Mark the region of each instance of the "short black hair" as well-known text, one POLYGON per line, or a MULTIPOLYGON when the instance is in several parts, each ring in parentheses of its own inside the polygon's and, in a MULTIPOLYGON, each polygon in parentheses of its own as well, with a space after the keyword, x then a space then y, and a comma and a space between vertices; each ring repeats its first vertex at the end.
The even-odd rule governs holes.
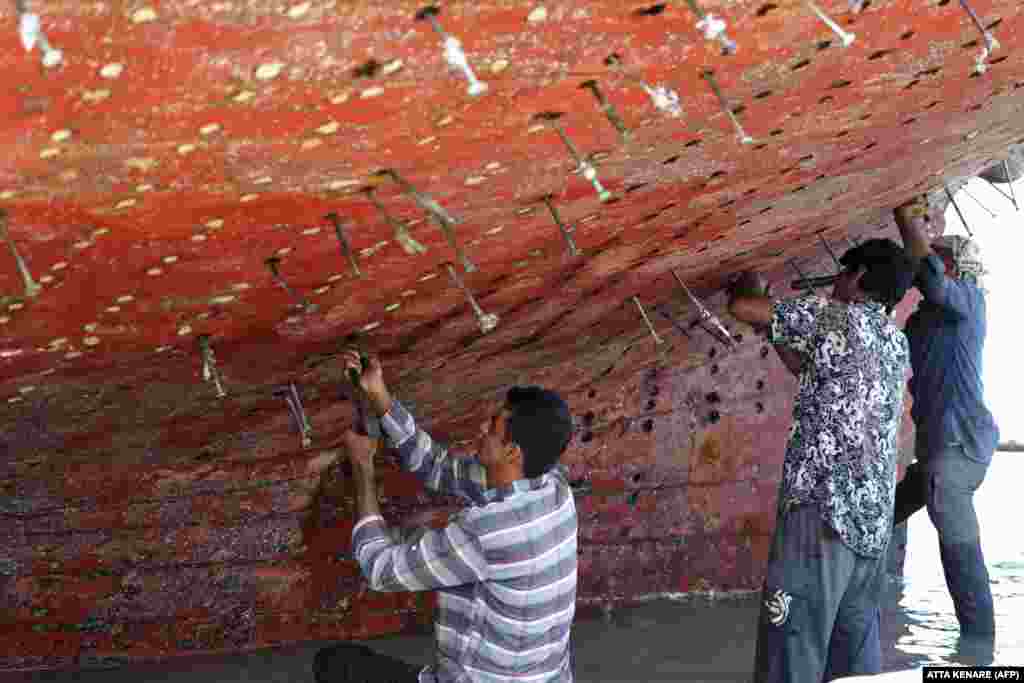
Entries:
POLYGON ((570 442, 573 431, 573 422, 567 403, 556 393, 537 386, 514 386, 507 392, 506 405, 510 415, 506 422, 508 439, 519 446, 523 454, 523 474, 528 479, 539 477, 548 471, 556 464, 570 442))
POLYGON ((915 274, 913 263, 900 245, 890 239, 870 239, 847 251, 840 259, 841 265, 846 269, 855 271, 864 266, 866 272, 860 280, 860 288, 874 300, 884 304, 889 312, 902 300, 908 290, 912 287, 915 274))

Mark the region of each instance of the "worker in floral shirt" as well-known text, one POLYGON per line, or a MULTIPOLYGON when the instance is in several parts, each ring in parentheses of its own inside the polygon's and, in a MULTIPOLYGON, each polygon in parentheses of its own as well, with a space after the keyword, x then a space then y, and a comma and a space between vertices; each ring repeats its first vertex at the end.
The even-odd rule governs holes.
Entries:
POLYGON ((902 420, 909 351, 904 333, 893 323, 891 312, 913 283, 912 265, 901 247, 891 240, 869 240, 846 252, 840 260, 843 267, 830 297, 813 294, 777 301, 766 296, 757 275, 745 274, 733 289, 729 307, 734 316, 755 326, 770 327, 770 338, 787 367, 800 378, 792 430, 786 452, 778 500, 778 517, 765 581, 756 652, 755 681, 812 683, 842 676, 877 673, 881 670, 878 606, 892 526, 898 438, 902 420))

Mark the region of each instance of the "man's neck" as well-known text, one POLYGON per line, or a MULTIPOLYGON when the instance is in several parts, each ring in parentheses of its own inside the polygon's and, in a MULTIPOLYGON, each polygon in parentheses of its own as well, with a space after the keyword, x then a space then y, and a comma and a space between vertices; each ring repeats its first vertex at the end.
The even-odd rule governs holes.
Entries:
POLYGON ((488 483, 488 487, 494 489, 503 488, 509 486, 515 481, 525 478, 521 468, 518 464, 512 464, 508 465, 500 464, 488 468, 487 475, 488 483))

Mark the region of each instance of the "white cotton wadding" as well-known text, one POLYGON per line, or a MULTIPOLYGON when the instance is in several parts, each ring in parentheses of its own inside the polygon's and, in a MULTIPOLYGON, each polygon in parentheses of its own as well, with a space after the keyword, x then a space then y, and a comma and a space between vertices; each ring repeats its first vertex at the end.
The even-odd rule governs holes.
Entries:
POLYGON ((463 70, 467 69, 469 66, 467 58, 461 46, 461 42, 456 37, 448 36, 444 42, 444 57, 447 63, 453 68, 463 70))
POLYGON ((38 43, 42 52, 42 63, 47 68, 52 68, 60 64, 63 60, 63 53, 58 49, 51 47, 41 29, 40 17, 32 13, 22 13, 19 20, 19 33, 22 44, 26 51, 31 52, 34 47, 38 43))
POLYGON ((469 87, 468 91, 471 96, 477 96, 487 91, 489 86, 486 83, 479 81, 471 68, 460 41, 456 38, 452 36, 447 36, 444 41, 444 57, 446 61, 452 68, 460 70, 466 78, 469 83, 469 87))
POLYGON ((703 33, 707 40, 714 40, 726 30, 726 23, 722 20, 709 13, 696 24, 696 28, 703 33))
POLYGON ((43 57, 42 62, 45 68, 52 68, 60 64, 63 59, 63 54, 61 50, 53 48, 46 43, 44 36, 42 45, 43 49, 43 57))
POLYGON ((40 37, 41 31, 40 19, 38 15, 30 13, 24 13, 20 15, 19 32, 22 43, 26 51, 31 51, 40 37))
POLYGON ((675 117, 680 117, 683 113, 680 103, 679 95, 674 91, 669 89, 664 86, 658 86, 654 88, 644 84, 644 88, 650 97, 655 107, 661 111, 665 112, 675 117))

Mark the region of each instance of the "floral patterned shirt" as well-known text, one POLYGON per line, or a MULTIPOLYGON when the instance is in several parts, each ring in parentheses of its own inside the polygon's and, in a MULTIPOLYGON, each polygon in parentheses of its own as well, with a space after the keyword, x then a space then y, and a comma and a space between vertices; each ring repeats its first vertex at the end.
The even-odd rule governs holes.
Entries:
POLYGON ((792 428, 786 453, 779 496, 780 515, 796 504, 817 504, 825 521, 838 535, 842 542, 861 556, 880 557, 888 544, 892 526, 899 433, 902 423, 905 381, 909 365, 908 340, 879 303, 850 304, 814 295, 776 302, 771 327, 771 342, 800 354, 802 362, 792 428))

